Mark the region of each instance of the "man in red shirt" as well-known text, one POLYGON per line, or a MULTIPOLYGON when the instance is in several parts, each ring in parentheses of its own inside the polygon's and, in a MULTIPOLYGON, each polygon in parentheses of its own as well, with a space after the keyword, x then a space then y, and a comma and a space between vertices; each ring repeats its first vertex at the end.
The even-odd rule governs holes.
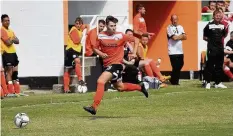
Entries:
POLYGON ((105 83, 111 81, 115 88, 119 91, 132 91, 137 90, 141 92, 147 97, 148 97, 148 93, 146 89, 143 84, 137 85, 139 84, 123 83, 122 80, 122 71, 124 70, 125 66, 122 64, 124 55, 124 46, 127 41, 133 41, 135 37, 131 37, 127 36, 120 32, 116 32, 116 24, 118 20, 112 16, 108 16, 106 19, 106 24, 107 30, 102 32, 98 35, 98 38, 96 46, 94 49, 95 53, 96 53, 103 58, 103 62, 105 69, 105 70, 100 76, 97 82, 97 88, 96 92, 92 106, 88 107, 83 107, 85 111, 86 111, 94 115, 96 114, 96 110, 102 99, 104 94, 104 89, 105 83))
POLYGON ((202 9, 202 13, 213 13, 216 9, 216 1, 209 1, 209 6, 204 6, 202 9))
MULTIPOLYGON (((86 39, 86 51, 85 55, 88 56, 95 56, 95 53, 93 53, 93 46, 96 45, 97 33, 97 27, 93 29, 88 32, 86 39)), ((99 20, 98 23, 98 29, 99 33, 102 32, 105 26, 105 21, 103 20, 99 20)))
POLYGON ((217 9, 222 8, 224 8, 224 12, 225 10, 225 2, 223 1, 217 1, 216 5, 218 5, 216 7, 217 9))

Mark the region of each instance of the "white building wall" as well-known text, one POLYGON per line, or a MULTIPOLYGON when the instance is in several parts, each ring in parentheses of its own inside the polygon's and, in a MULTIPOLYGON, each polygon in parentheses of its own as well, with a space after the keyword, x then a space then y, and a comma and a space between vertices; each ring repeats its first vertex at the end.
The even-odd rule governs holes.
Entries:
POLYGON ((127 0, 123 1, 114 1, 110 0, 112 1, 69 1, 68 5, 69 7, 69 24, 73 24, 76 17, 80 16, 81 15, 118 15, 123 15, 128 16, 129 6, 128 7, 128 2, 127 0))
POLYGON ((4 13, 9 15, 11 20, 11 24, 10 26, 14 31, 16 35, 20 40, 20 44, 16 45, 17 51, 18 56, 20 61, 19 66, 19 77, 27 77, 50 76, 57 76, 61 75, 64 63, 64 40, 63 33, 64 35, 63 16, 63 0, 57 1, 9 1, 5 0, 1 2, 1 13, 4 14, 4 13))

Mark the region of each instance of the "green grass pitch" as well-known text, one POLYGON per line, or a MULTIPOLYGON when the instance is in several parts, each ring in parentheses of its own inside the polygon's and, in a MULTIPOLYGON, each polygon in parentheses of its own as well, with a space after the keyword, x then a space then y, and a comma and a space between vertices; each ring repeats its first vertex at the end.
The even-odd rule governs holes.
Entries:
POLYGON ((53 94, 35 95, 27 97, 12 98, 8 98, 1 101, 1 132, 2 136, 222 136, 233 135, 233 82, 226 84, 231 88, 225 89, 216 89, 206 90, 199 87, 199 81, 182 81, 181 86, 179 87, 170 86, 167 88, 161 89, 158 91, 150 90, 150 95, 147 100, 141 93, 137 92, 122 93, 116 92, 106 92, 103 100, 99 108, 96 116, 92 116, 81 108, 92 103, 93 93, 79 94, 53 94), (13 119, 15 115, 20 112, 24 112, 28 114, 30 118, 30 122, 26 128, 18 129, 14 126, 13 119))

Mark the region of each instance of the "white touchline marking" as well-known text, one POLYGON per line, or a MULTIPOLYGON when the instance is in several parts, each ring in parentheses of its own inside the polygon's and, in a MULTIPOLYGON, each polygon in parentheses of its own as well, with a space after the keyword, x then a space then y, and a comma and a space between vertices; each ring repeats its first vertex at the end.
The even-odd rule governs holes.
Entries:
MULTIPOLYGON (((75 104, 79 103, 92 101, 92 99, 88 100, 81 101, 73 102, 75 101, 65 102, 52 102, 52 99, 50 103, 41 104, 27 105, 20 106, 14 107, 9 107, 11 108, 6 107, 6 109, 22 108, 26 107, 30 107, 43 106, 52 104, 53 105, 71 104, 75 104)), ((138 100, 138 97, 142 97, 140 98, 144 99, 144 96, 132 96, 128 97, 117 97, 106 99, 101 100, 103 101, 114 100, 122 99, 137 98, 138 100)), ((163 95, 181 94, 184 93, 182 94, 193 92, 201 92, 205 93, 207 91, 184 91, 182 92, 173 92, 163 93, 163 95)), ((215 90, 213 91, 211 92, 219 92, 228 91, 226 90, 215 90)), ((151 96, 162 96, 161 94, 159 95, 155 95, 157 94, 151 96)), ((4 109, 4 108, 5 107, 1 108, 4 109)))

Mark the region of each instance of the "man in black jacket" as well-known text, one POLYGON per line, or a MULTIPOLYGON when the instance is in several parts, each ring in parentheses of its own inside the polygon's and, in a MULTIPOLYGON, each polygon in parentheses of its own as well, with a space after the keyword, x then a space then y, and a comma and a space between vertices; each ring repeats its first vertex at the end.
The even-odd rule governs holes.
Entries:
POLYGON ((224 46, 222 40, 223 38, 227 36, 228 32, 228 26, 223 26, 225 25, 221 23, 222 15, 223 14, 219 11, 217 10, 213 13, 214 19, 212 22, 208 23, 204 29, 204 35, 203 39, 208 42, 207 47, 207 58, 208 58, 206 66, 206 75, 205 77, 207 82, 206 87, 206 89, 210 89, 211 86, 210 83, 213 72, 215 73, 215 88, 227 88, 226 86, 221 83, 221 76, 223 72, 224 52, 224 46))

